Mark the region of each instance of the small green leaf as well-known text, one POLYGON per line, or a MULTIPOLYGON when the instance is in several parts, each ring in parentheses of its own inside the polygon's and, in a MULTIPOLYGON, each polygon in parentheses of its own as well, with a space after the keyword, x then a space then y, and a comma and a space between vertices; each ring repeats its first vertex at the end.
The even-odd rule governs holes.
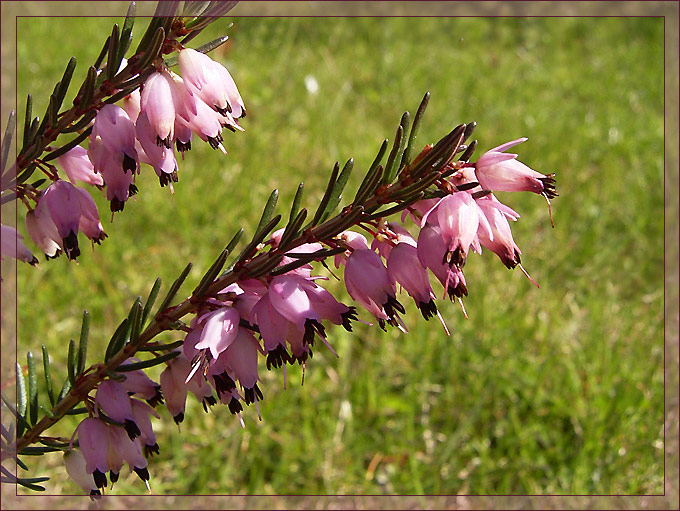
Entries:
POLYGON ((72 338, 69 343, 68 354, 68 362, 67 366, 68 374, 68 379, 71 384, 74 388, 77 374, 77 349, 75 341, 72 338))
POLYGON ((160 277, 155 280, 155 281, 144 306, 141 322, 142 326, 146 324, 149 314, 155 302, 160 291, 162 281, 160 277))
POLYGON ((39 407, 45 414, 47 416, 51 419, 54 419, 56 416, 50 409, 42 405, 39 405, 39 407))
POLYGON ((38 379, 35 365, 35 361, 32 352, 28 351, 27 356, 28 382, 28 397, 29 405, 28 410, 29 414, 29 418, 31 425, 35 425, 38 417, 38 379))
MULTIPOLYGON (((149 44, 145 49, 142 57, 136 65, 138 69, 145 69, 153 62, 158 55, 165 37, 165 32, 162 26, 158 26, 149 44)), ((139 53, 139 47, 137 51, 139 53)))
POLYGON ((192 267, 192 263, 188 263, 178 278, 174 281, 169 290, 168 293, 158 309, 156 313, 155 317, 157 317, 165 311, 175 297, 179 289, 183 283, 186 279, 192 267))
POLYGON ((108 56, 106 73, 107 79, 110 83, 115 76, 120 65, 120 61, 118 59, 118 50, 120 41, 119 34, 119 28, 118 24, 114 24, 109 41, 108 56))
POLYGON ((214 50, 223 44, 228 40, 229 36, 225 35, 217 38, 194 49, 197 51, 204 54, 214 50))
POLYGON ((143 309, 141 301, 141 297, 138 296, 131 309, 129 317, 130 331, 129 337, 130 343, 135 344, 141 332, 142 325, 141 320, 142 319, 143 309))
POLYGON ((78 408, 73 408, 64 413, 66 414, 64 415, 77 415, 85 413, 88 413, 88 409, 85 407, 80 407, 78 408))
POLYGON ((419 106, 413 121, 409 135, 408 141, 404 150, 399 168, 403 168, 410 163, 410 158, 416 139, 422 118, 430 98, 430 93, 426 92, 419 106))
POLYGON ((158 356, 155 358, 143 361, 125 364, 118 366, 114 371, 121 372, 128 372, 155 366, 163 363, 167 361, 171 360, 180 355, 181 351, 175 351, 158 356))
MULTIPOLYGON (((81 86, 77 95, 76 94, 78 108, 78 112, 86 112, 90 106, 93 98, 96 80, 97 80, 97 72, 95 66, 90 66, 85 80, 81 86)), ((76 102, 74 99, 74 105, 76 102)))
POLYGON ((61 106, 65 97, 72 79, 73 74, 76 67, 77 62, 75 57, 71 57, 67 65, 61 81, 60 82, 55 94, 55 106, 57 111, 61 106))
POLYGON ((71 389, 71 384, 68 378, 67 378, 64 383, 60 392, 57 399, 57 403, 64 399, 70 391, 71 389))
POLYGON ((376 157, 371 165, 358 189, 352 204, 358 204, 364 200, 359 200, 366 196, 367 196, 366 191, 368 184, 373 181, 377 172, 382 172, 380 165, 386 151, 388 143, 388 139, 385 139, 382 144, 376 157))
POLYGON ((385 184, 391 184, 399 170, 397 165, 401 160, 401 153, 403 150, 405 142, 405 131, 408 127, 410 115, 407 111, 402 115, 401 123, 397 129, 392 149, 388 157, 386 164, 382 182, 385 184))
POLYGON ((80 374, 84 371, 86 362, 88 341, 89 337, 90 315, 86 309, 83 313, 79 343, 77 359, 77 374, 80 374))
POLYGON ((150 344, 148 343, 138 349, 138 351, 167 351, 172 350, 181 346, 185 343, 182 339, 174 342, 165 344, 150 344))
POLYGON ((331 195, 336 183, 338 177, 339 169, 339 162, 336 162, 333 168, 324 194, 322 198, 316 211, 312 221, 310 222, 309 226, 313 226, 317 225, 326 211, 330 200, 331 195))
POLYGON ((30 132, 32 120, 32 97, 29 93, 27 96, 25 115, 25 118, 23 136, 23 143, 22 147, 25 148, 30 144, 30 132))
POLYGON ((294 197, 289 217, 289 221, 293 219, 297 216, 300 206, 304 188, 304 184, 301 182, 298 186, 298 188, 294 197))
POLYGON ((17 376, 17 413, 20 415, 25 417, 26 415, 28 403, 28 395, 27 391, 26 384, 21 366, 17 362, 16 366, 17 376))
POLYGON ((244 249, 240 255, 237 261, 243 262, 254 254, 258 246, 264 239, 276 226, 281 218, 280 213, 273 218, 256 234, 248 245, 244 249))
POLYGON ((278 189, 274 189, 271 193, 263 210, 261 218, 255 231, 257 233, 270 221, 273 215, 278 198, 279 193, 278 189))
POLYGON ((2 156, 0 170, 1 173, 4 173, 9 155, 10 150, 13 137, 16 126, 16 115, 13 109, 10 113, 5 131, 2 142, 2 156))
POLYGON ((223 267, 230 252, 225 248, 206 272, 197 286, 192 293, 192 296, 197 297, 201 297, 219 274, 223 267))
POLYGON ((136 7, 135 2, 131 2, 128 9, 121 33, 117 59, 120 64, 130 46, 132 39, 132 31, 135 20, 135 13, 136 7))
POLYGON ((279 246, 284 250, 290 240, 291 240, 297 236, 302 225, 306 218, 307 214, 306 208, 303 208, 298 214, 296 218, 289 222, 285 229, 280 241, 279 246))
POLYGON ((22 449, 18 454, 21 455, 42 455, 48 453, 62 450, 54 447, 42 446, 30 446, 22 449))
POLYGON ((129 331, 129 321, 126 317, 119 325, 108 344, 105 354, 105 362, 107 362, 117 353, 122 349, 127 339, 127 335, 129 331))
POLYGON ((100 67, 108 51, 110 42, 110 36, 108 36, 104 43, 104 44, 93 66, 97 71, 100 67))
POLYGON ((332 191, 326 210, 319 221, 323 222, 332 213, 339 204, 344 190, 354 165, 354 159, 350 158, 346 163, 337 180, 332 191))
POLYGON ((417 178, 426 172, 432 171, 434 167, 440 164, 454 154, 462 139, 466 125, 460 124, 454 128, 451 132, 442 138, 413 168, 410 174, 410 177, 417 178))
POLYGON ((478 142, 477 140, 473 140, 470 144, 468 144, 467 148, 459 158, 459 160, 464 162, 468 162, 476 149, 478 142))

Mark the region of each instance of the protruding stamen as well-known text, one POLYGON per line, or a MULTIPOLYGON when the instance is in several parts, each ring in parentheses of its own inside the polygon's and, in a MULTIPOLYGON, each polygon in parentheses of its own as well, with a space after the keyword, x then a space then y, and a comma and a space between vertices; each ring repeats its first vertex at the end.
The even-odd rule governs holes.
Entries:
POLYGON ((555 227, 552 214, 551 207, 551 203, 549 198, 545 191, 542 194, 544 197, 547 203, 549 210, 549 216, 551 223, 552 228, 554 228, 555 227))
POLYGON ((462 299, 459 297, 457 297, 458 301, 460 305, 465 318, 465 319, 469 319, 465 308, 462 299))
POLYGON ((437 310, 436 314, 442 325, 448 337, 449 335, 450 337, 450 333, 440 312, 437 310))
POLYGON ((538 288, 540 288, 539 284, 533 279, 523 267, 521 264, 518 264, 521 270, 528 279, 538 288))

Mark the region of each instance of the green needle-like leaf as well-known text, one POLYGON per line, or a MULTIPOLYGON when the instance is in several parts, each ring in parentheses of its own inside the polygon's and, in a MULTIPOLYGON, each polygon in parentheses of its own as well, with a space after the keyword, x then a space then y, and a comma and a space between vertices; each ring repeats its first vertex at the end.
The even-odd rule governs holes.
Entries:
POLYGON ((109 48, 110 40, 110 36, 108 36, 104 43, 99 55, 98 56, 93 65, 94 68, 99 69, 103 61, 107 54, 109 48))
POLYGON ((401 152, 403 149, 405 141, 405 129, 407 128, 409 121, 409 113, 405 112, 402 117, 401 123, 397 129, 393 146, 386 163, 385 170, 382 181, 383 184, 391 184, 395 177, 399 169, 397 165, 401 160, 401 152))
POLYGON ((261 218, 255 231, 257 233, 270 221, 273 215, 278 199, 279 194, 278 189, 274 189, 271 193, 264 208, 261 218))
POLYGON ((109 41, 108 56, 106 74, 107 79, 110 83, 115 76, 120 65, 120 61, 118 59, 118 50, 120 41, 119 34, 119 28, 118 24, 114 24, 109 41))
POLYGON ((193 291, 192 296, 197 297, 201 297, 219 274, 219 273, 223 268, 230 251, 225 248, 206 272, 198 285, 193 291))
POLYGON ((399 168, 403 168, 410 163, 411 152, 412 153, 422 118, 430 98, 430 93, 426 92, 419 106, 413 121, 406 146, 404 150, 399 168))
POLYGON ((75 57, 71 57, 67 65, 62 79, 59 83, 58 88, 55 94, 55 107, 57 111, 58 111, 62 104, 72 79, 73 74, 76 67, 77 62, 75 57))
POLYGON ((386 151, 388 143, 388 139, 385 139, 382 144, 376 157, 371 165, 358 189, 353 202, 355 205, 360 203, 362 198, 367 195, 366 190, 368 186, 374 179, 377 172, 381 172, 380 163, 386 151))
POLYGON ((94 66, 90 66, 85 80, 81 86, 77 96, 76 94, 77 101, 74 98, 74 104, 77 102, 78 106, 78 112, 86 112, 92 102, 97 76, 96 68, 94 66))
POLYGON ((68 378, 67 378, 64 383, 57 399, 57 402, 59 402, 66 397, 66 396, 70 391, 72 387, 70 382, 68 378))
MULTIPOLYGON (((149 45, 145 49, 142 57, 137 64, 137 69, 144 69, 149 66, 158 55, 162 44, 165 38, 165 32, 162 27, 158 26, 154 33, 149 45)), ((139 52, 139 47, 137 51, 139 52)))
POLYGON ((28 410, 30 423, 33 425, 37 422, 38 414, 38 380, 33 353, 29 351, 27 355, 28 383, 28 410))
POLYGON ((56 417, 52 411, 48 408, 42 405, 39 405, 39 407, 50 419, 54 419, 56 417))
POLYGON ((160 291, 162 281, 160 277, 155 280, 155 281, 150 292, 143 309, 141 323, 143 327, 146 324, 149 314, 155 302, 160 291))
POLYGON ((255 252, 257 247, 264 239, 276 226, 281 219, 280 213, 273 218, 256 234, 248 245, 244 249, 238 258, 238 261, 242 262, 252 256, 255 252))
POLYGON ((317 209, 313 219, 308 226, 314 226, 318 224, 326 211, 330 200, 331 195, 336 183, 338 177, 339 169, 339 162, 336 162, 334 166, 330 177, 324 194, 317 209))
POLYGON ((294 197, 289 217, 289 221, 295 218, 299 211, 303 193, 304 188, 304 184, 301 182, 298 186, 298 188, 294 197))
POLYGON ((17 375, 17 413, 25 418, 28 404, 28 396, 27 391, 26 384, 21 366, 17 363, 16 367, 17 375))
POLYGON ((16 115, 14 111, 11 111, 8 120, 4 136, 2 142, 2 152, 0 172, 4 173, 6 166, 10 150, 11 144, 15 129, 16 125, 16 115))
POLYGON ((285 229, 280 241, 279 245, 284 251, 289 241, 296 237, 307 215, 307 211, 304 207, 298 214, 296 218, 289 222, 285 229))
POLYGON ((167 353, 157 357, 149 360, 131 363, 121 365, 116 368, 115 371, 120 372, 128 372, 155 366, 161 364, 165 362, 173 359, 182 353, 178 351, 173 352, 167 353))
POLYGON ((77 374, 80 374, 84 371, 86 362, 88 341, 89 337, 90 317, 89 313, 85 310, 83 314, 78 350, 77 363, 77 374))
POLYGON ((68 354, 68 364, 67 362, 68 379, 72 387, 75 387, 75 383, 77 374, 77 347, 75 342, 72 338, 69 343, 68 354))
POLYGON ((119 64, 125 56, 125 54, 129 48, 132 40, 132 31, 135 20, 135 13, 136 7, 135 2, 131 2, 128 9, 121 33, 117 57, 119 64))
POLYGON ((321 222, 325 221, 340 203, 343 191, 351 174, 354 164, 354 159, 350 158, 346 163, 335 184, 330 197, 325 211, 320 220, 321 222))
POLYGON ((25 115, 25 118, 23 134, 23 143, 22 147, 25 149, 30 143, 30 134, 32 119, 32 97, 29 93, 27 96, 25 115))
POLYGON ((130 342, 134 344, 137 340, 141 332, 142 325, 141 321, 143 312, 143 309, 141 301, 141 297, 137 297, 137 298, 132 307, 128 318, 129 320, 130 329, 129 338, 130 342))
POLYGON ((183 340, 179 340, 174 342, 165 344, 147 344, 139 348, 138 351, 167 351, 172 350, 179 347, 183 345, 184 341, 183 340))
POLYGON ((64 154, 79 144, 88 137, 92 130, 91 126, 86 131, 79 135, 69 142, 63 146, 49 153, 42 158, 42 161, 45 162, 50 161, 64 154))
POLYGON ((127 339, 127 334, 129 331, 129 321, 126 317, 119 325, 108 344, 105 354, 105 362, 108 362, 114 355, 120 351, 124 345, 127 339))
POLYGON ((174 281, 169 290, 168 293, 157 311, 155 316, 157 317, 165 311, 175 297, 179 289, 183 283, 186 279, 192 267, 192 263, 188 263, 178 278, 174 281))

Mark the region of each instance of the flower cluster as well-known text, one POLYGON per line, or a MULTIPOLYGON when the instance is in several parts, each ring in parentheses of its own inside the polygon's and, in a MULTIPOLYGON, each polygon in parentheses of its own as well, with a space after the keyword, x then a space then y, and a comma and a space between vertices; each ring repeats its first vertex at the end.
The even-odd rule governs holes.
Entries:
MULTIPOLYGON (((350 297, 374 318, 384 331, 388 325, 407 331, 401 316, 407 311, 398 298, 398 291, 405 291, 426 320, 437 316, 448 335, 449 331, 436 305, 437 296, 430 283, 430 273, 442 285, 444 298, 460 301, 469 293, 463 270, 471 250, 481 254, 483 246, 496 254, 507 268, 521 267, 520 250, 513 238, 509 224, 520 216, 494 196, 493 191, 528 191, 542 195, 548 200, 556 196, 554 176, 533 171, 505 150, 527 139, 519 139, 490 150, 473 163, 462 160, 447 164, 433 192, 403 210, 401 224, 383 219, 359 220, 357 225, 373 236, 371 243, 363 234, 349 230, 317 241, 281 246, 284 229, 275 232, 257 249, 279 254, 278 270, 255 278, 245 276, 214 294, 198 297, 194 315, 186 329, 185 341, 160 376, 160 385, 151 381, 140 371, 127 372, 125 381, 106 380, 99 385, 91 415, 76 428, 84 461, 79 464, 83 489, 98 492, 107 484, 106 471, 113 483, 125 463, 148 483, 147 457, 159 452, 149 417, 158 417, 153 407, 164 402, 177 425, 183 421, 189 391, 203 404, 204 411, 221 402, 244 424, 241 415, 245 405, 256 404, 264 398, 259 383, 258 356, 264 357, 266 369, 283 368, 285 387, 287 365, 300 364, 304 370, 318 338, 337 356, 328 340, 327 328, 339 324, 349 331, 360 315, 357 307, 343 304, 321 285, 328 278, 314 274, 312 263, 290 264, 299 259, 323 262, 331 248, 336 269, 344 268, 344 285, 350 297)), ((424 158, 432 147, 427 146, 413 164, 424 158)))
MULTIPOLYGON (((142 163, 152 166, 159 179, 160 185, 172 187, 178 180, 178 165, 174 148, 183 153, 190 149, 194 134, 226 154, 222 141, 222 128, 243 131, 237 120, 246 114, 245 106, 234 82, 226 68, 205 55, 190 48, 182 48, 178 53, 179 76, 160 63, 141 87, 124 98, 121 106, 107 103, 99 110, 93 122, 88 149, 76 146, 56 159, 69 181, 61 180, 56 173, 49 175, 54 182, 43 192, 34 191, 35 209, 30 204, 26 219, 27 233, 49 259, 64 253, 70 259, 75 259, 80 253, 77 234, 81 231, 96 244, 106 238, 94 200, 86 190, 75 185, 80 183, 104 189, 112 212, 122 211, 127 200, 138 192, 135 182, 142 163)), ((24 260, 27 256, 21 250, 17 255, 24 260)))

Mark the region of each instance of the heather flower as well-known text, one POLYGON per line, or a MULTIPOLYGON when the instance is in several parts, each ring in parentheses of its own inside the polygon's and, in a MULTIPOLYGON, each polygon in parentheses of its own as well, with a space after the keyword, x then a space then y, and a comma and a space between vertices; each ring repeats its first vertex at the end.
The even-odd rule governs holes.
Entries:
POLYGON ((137 441, 143 446, 144 454, 148 456, 159 453, 159 447, 156 441, 156 437, 152 427, 150 417, 153 416, 160 420, 160 416, 154 411, 154 409, 145 403, 136 399, 130 399, 133 417, 140 430, 140 435, 137 441))
POLYGON ((545 175, 533 170, 517 160, 517 154, 503 153, 507 149, 527 140, 527 138, 522 138, 506 143, 492 149, 483 154, 475 164, 475 175, 483 188, 495 191, 529 191, 543 195, 548 199, 556 197, 554 174, 545 175))
POLYGON ((197 350, 209 349, 212 356, 215 359, 233 342, 236 336, 240 318, 238 311, 234 308, 230 307, 225 307, 205 315, 200 323, 201 325, 201 332, 199 342, 193 347, 197 350))
POLYGON ((22 241, 23 237, 13 227, 2 225, 1 227, 0 246, 1 244, 0 253, 2 258, 7 257, 15 258, 27 262, 32 265, 38 264, 38 260, 24 244, 22 241))
POLYGON ((501 260, 505 266, 511 269, 515 268, 520 262, 520 257, 521 251, 514 241, 509 223, 506 216, 496 205, 501 203, 493 199, 483 199, 476 202, 482 212, 482 216, 486 219, 490 227, 491 235, 481 230, 479 232, 479 239, 481 244, 495 253, 501 260))
POLYGON ((39 217, 48 212, 55 225, 58 235, 61 240, 61 246, 69 259, 75 259, 80 253, 77 236, 81 215, 81 204, 82 196, 72 184, 66 181, 58 180, 50 185, 45 191, 39 200, 37 207, 39 217), (45 207, 47 211, 43 211, 45 207))
POLYGON ((63 458, 65 467, 68 474, 75 483, 82 488, 85 493, 91 496, 101 495, 101 491, 97 488, 92 473, 88 473, 86 469, 86 461, 81 451, 77 449, 71 449, 64 452, 63 458))
MULTIPOLYGON (((136 172, 138 168, 137 164, 138 156, 135 147, 135 131, 134 124, 126 112, 118 105, 106 104, 98 113, 95 119, 91 135, 92 140, 100 138, 103 146, 112 158, 125 171, 136 172)), ((94 166, 98 171, 101 163, 92 158, 92 153, 87 151, 94 166)))
MULTIPOLYGON (((230 404, 234 399, 239 400, 241 396, 234 392, 236 379, 244 389, 244 399, 247 405, 263 398, 262 394, 257 384, 259 380, 257 367, 258 349, 258 344, 252 332, 245 328, 239 327, 236 337, 230 346, 213 362, 208 370, 208 376, 212 378, 218 395, 225 404, 230 404), (223 395, 227 398, 223 401, 223 395)), ((229 410, 239 408, 234 404, 229 410)))
POLYGON ((122 427, 107 424, 103 420, 89 416, 81 422, 75 430, 78 437, 78 444, 86 463, 86 472, 93 475, 94 482, 98 488, 107 486, 106 473, 108 470, 112 484, 116 481, 125 462, 148 484, 149 474, 146 468, 147 462, 142 453, 139 444, 130 440, 122 427))
POLYGON ((131 400, 127 392, 121 383, 113 380, 104 380, 98 387, 95 397, 95 404, 97 408, 105 413, 108 417, 117 422, 123 423, 126 432, 132 441, 141 434, 140 430, 135 421, 131 406, 131 400))
MULTIPOLYGON (((100 136, 92 137, 88 150, 88 155, 96 170, 101 174, 106 186, 106 197, 110 202, 111 212, 122 211, 126 202, 136 189, 133 183, 134 177, 134 172, 126 170, 118 160, 115 154, 111 153, 105 146, 100 136)), ((136 162, 129 160, 128 164, 134 163, 136 169, 136 162)))
POLYGON ((384 329, 386 322, 394 326, 399 326, 397 312, 405 313, 404 307, 396 300, 394 285, 390 282, 387 271, 378 254, 369 249, 358 249, 353 251, 346 263, 344 279, 347 290, 351 297, 362 305, 378 319, 380 327, 384 329))
POLYGON ((235 118, 245 116, 245 107, 235 84, 231 76, 224 66, 216 62, 206 55, 186 47, 178 52, 178 62, 185 84, 189 90, 207 104, 223 115, 230 113, 235 118))
POLYGON ((390 281, 394 284, 399 283, 415 301, 418 308, 426 320, 437 314, 437 308, 434 299, 434 295, 431 288, 427 271, 421 264, 418 258, 417 248, 411 244, 401 242, 391 249, 387 263, 387 270, 390 281))
MULTIPOLYGON (((164 71, 154 73, 147 79, 142 88, 140 99, 140 114, 146 115, 150 128, 156 136, 154 139, 157 145, 162 145, 169 149, 171 148, 174 135, 175 114, 174 97, 173 91, 175 84, 169 74, 164 71)), ((144 150, 148 153, 147 149, 144 150)))
POLYGON ((61 254, 62 248, 60 239, 55 225, 45 208, 43 206, 41 213, 38 208, 27 211, 26 220, 25 220, 27 232, 32 240, 45 254, 49 258, 54 258, 61 254))
POLYGON ((182 353, 169 362, 165 370, 161 373, 160 382, 166 405, 176 424, 183 422, 187 394, 190 390, 202 404, 205 410, 210 406, 214 405, 216 401, 212 395, 212 390, 209 384, 204 379, 202 374, 197 373, 191 374, 192 368, 190 361, 182 353), (191 378, 187 378, 190 374, 191 378))
POLYGON ((93 165, 88 156, 86 149, 80 146, 76 146, 56 159, 57 163, 63 168, 70 182, 75 185, 78 180, 87 184, 95 186, 103 186, 104 182, 102 176, 96 173, 93 165))
MULTIPOLYGON (((144 399, 153 407, 160 403, 163 403, 163 397, 160 385, 152 380, 141 370, 129 371, 125 373, 126 379, 120 382, 123 387, 129 395, 144 399)), ((124 363, 132 363, 139 362, 138 358, 129 358, 124 363)))
POLYGON ((137 139, 143 150, 143 153, 139 154, 141 162, 146 163, 152 166, 159 179, 161 186, 169 185, 172 191, 172 182, 177 182, 178 179, 177 174, 178 167, 171 143, 169 147, 155 143, 158 136, 151 126, 146 113, 141 113, 138 118, 135 126, 137 139))
POLYGON ((418 258, 422 266, 430 270, 444 287, 445 292, 451 300, 455 296, 459 298, 468 294, 465 279, 462 271, 457 265, 450 265, 444 262, 441 255, 446 252, 446 246, 441 234, 439 227, 428 224, 422 228, 418 236, 417 251, 418 258))
POLYGON ((79 230, 83 232, 86 236, 94 242, 99 244, 108 235, 103 231, 103 227, 100 221, 98 210, 96 204, 90 194, 82 188, 76 187, 76 191, 79 193, 80 211, 79 230))

